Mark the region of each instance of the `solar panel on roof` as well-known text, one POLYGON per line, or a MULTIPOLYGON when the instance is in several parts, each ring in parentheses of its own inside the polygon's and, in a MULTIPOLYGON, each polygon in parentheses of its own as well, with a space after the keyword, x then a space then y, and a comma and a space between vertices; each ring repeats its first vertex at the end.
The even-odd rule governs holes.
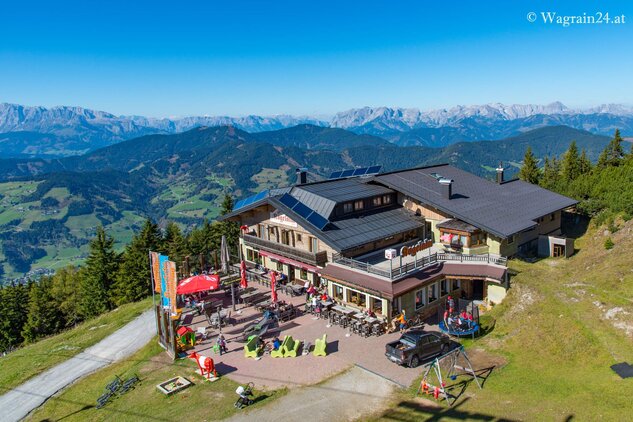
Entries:
POLYGON ((310 214, 314 212, 312 209, 300 202, 298 202, 292 209, 293 211, 302 217, 306 219, 310 214))
POLYGON ((292 209, 299 201, 297 199, 286 193, 279 198, 279 201, 288 207, 292 209))
POLYGON ((329 179, 333 179, 340 178, 343 171, 337 171, 332 173, 331 174, 329 178, 329 179))
POLYGON ((241 200, 237 202, 234 207, 234 210, 238 209, 243 207, 244 200, 241 200))
POLYGON ((378 165, 380 166, 373 166, 369 167, 366 173, 367 175, 371 174, 375 174, 379 173, 382 167, 382 166, 378 165))
POLYGON ((351 169, 353 170, 347 170, 343 171, 340 177, 351 177, 353 174, 355 170, 351 169))
POLYGON ((313 212, 307 219, 307 221, 311 223, 313 225, 320 230, 324 230, 323 229, 329 222, 327 219, 315 212, 313 212))
POLYGON ((365 167, 363 168, 359 168, 354 170, 354 172, 352 176, 360 176, 365 175, 368 169, 369 168, 365 167))

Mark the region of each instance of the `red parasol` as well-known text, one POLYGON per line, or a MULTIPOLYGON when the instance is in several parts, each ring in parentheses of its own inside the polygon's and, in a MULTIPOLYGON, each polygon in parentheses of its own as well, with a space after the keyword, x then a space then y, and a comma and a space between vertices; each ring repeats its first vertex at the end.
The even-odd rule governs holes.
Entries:
POLYGON ((197 275, 180 281, 177 287, 177 295, 191 294, 204 291, 215 290, 219 289, 220 281, 220 275, 197 275))
POLYGON ((240 286, 243 288, 247 288, 248 286, 246 274, 246 266, 245 261, 242 261, 240 265, 240 273, 241 277, 240 286))
POLYGON ((273 303, 275 303, 277 302, 276 283, 276 276, 275 272, 271 272, 271 291, 272 289, 271 298, 273 303))

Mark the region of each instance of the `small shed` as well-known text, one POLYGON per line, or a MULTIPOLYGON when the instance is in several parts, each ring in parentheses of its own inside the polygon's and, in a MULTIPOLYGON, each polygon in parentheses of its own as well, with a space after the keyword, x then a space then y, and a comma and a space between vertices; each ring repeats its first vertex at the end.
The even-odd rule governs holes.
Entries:
POLYGON ((567 258, 573 255, 574 251, 574 239, 563 236, 545 235, 540 235, 538 241, 538 255, 542 257, 563 257, 567 258))

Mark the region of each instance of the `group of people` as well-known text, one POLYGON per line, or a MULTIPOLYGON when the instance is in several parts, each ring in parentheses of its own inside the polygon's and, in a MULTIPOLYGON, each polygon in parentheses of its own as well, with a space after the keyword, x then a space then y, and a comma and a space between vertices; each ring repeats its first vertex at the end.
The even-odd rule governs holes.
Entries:
POLYGON ((313 309, 317 314, 323 312, 323 302, 331 301, 331 299, 325 290, 323 292, 319 292, 312 284, 306 281, 304 287, 306 294, 306 308, 313 309))
POLYGON ((470 329, 472 327, 474 319, 472 313, 463 308, 460 313, 456 312, 454 299, 450 296, 448 296, 447 301, 447 307, 444 313, 443 317, 445 326, 450 330, 462 330, 462 331, 470 329))

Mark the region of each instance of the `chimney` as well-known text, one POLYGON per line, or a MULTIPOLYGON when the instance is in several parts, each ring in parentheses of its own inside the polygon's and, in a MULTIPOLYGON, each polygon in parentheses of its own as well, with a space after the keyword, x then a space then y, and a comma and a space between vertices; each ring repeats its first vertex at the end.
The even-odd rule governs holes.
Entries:
POLYGON ((300 185, 308 183, 307 182, 307 168, 297 168, 296 171, 297 178, 296 185, 300 185))
POLYGON ((504 181, 504 170, 502 162, 499 162, 499 166, 496 168, 497 176, 497 182, 498 184, 502 184, 504 181))
POLYGON ((442 188, 442 194, 443 198, 450 200, 452 196, 452 186, 453 180, 445 178, 440 178, 439 182, 442 188))

